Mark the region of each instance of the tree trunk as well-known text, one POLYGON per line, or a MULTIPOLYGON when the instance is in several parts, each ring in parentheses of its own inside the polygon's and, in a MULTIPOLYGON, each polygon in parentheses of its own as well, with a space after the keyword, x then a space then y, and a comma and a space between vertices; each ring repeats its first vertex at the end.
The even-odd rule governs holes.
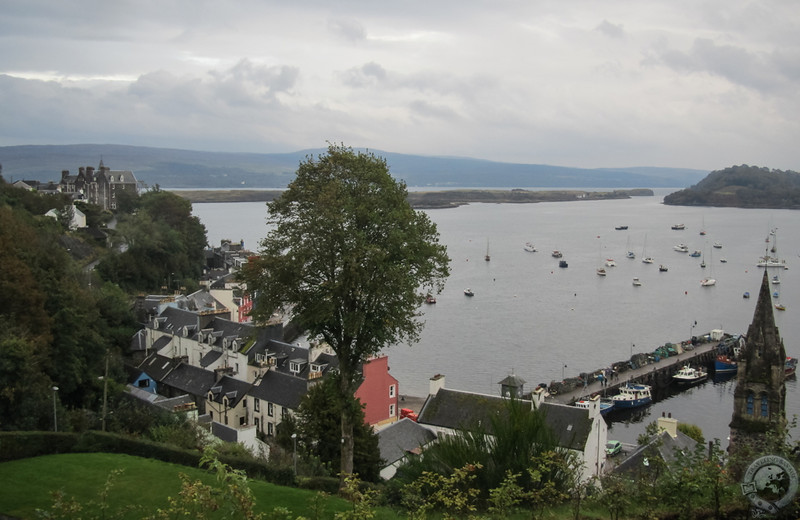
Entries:
POLYGON ((345 482, 345 477, 353 474, 354 464, 353 460, 354 450, 353 420, 352 415, 346 407, 342 410, 341 425, 341 437, 342 441, 341 448, 340 477, 339 489, 343 489, 345 482))

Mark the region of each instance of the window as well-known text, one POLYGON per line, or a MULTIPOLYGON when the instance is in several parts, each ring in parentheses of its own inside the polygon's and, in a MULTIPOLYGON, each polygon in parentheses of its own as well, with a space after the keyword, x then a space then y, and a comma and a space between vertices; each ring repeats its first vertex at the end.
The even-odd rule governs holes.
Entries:
POLYGON ((749 416, 754 414, 754 396, 752 392, 750 392, 747 396, 746 412, 749 416))
POLYGON ((246 418, 243 416, 242 418, 241 416, 239 422, 240 426, 244 426, 246 423, 246 418))
POLYGON ((247 399, 245 398, 243 398, 242 401, 243 408, 246 408, 247 406, 247 399))
POLYGON ((268 416, 272 417, 274 414, 273 403, 269 402, 267 406, 267 410, 268 416))
POLYGON ((395 406, 394 404, 390 404, 389 409, 389 417, 394 417, 395 415, 395 406))
POLYGON ((148 379, 138 380, 138 387, 141 388, 146 388, 150 386, 150 380, 148 379))
POLYGON ((259 412, 260 410, 260 401, 258 398, 254 398, 254 410, 255 412, 259 412))
POLYGON ((761 416, 764 417, 768 417, 769 413, 769 407, 768 398, 766 394, 761 394, 761 416))
POLYGON ((268 426, 267 435, 269 436, 273 436, 274 434, 274 428, 273 423, 269 422, 267 426, 268 426))
POLYGON ((390 385, 389 390, 389 396, 390 398, 394 398, 395 396, 395 385, 390 385))
POLYGON ((301 369, 300 366, 300 364, 295 362, 290 362, 290 372, 295 373, 299 373, 301 369))

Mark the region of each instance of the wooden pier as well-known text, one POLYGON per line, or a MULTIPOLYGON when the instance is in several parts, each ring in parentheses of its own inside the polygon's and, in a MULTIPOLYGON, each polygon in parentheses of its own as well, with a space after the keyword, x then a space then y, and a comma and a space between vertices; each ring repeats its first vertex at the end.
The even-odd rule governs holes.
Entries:
POLYGON ((602 381, 596 380, 585 385, 580 385, 567 391, 562 391, 555 395, 551 395, 548 400, 564 404, 571 404, 584 397, 595 395, 606 395, 610 396, 618 393, 618 388, 628 382, 644 384, 652 386, 654 391, 668 387, 672 381, 672 376, 686 364, 705 367, 709 372, 709 377, 713 372, 713 362, 717 355, 716 348, 720 341, 712 341, 696 345, 692 350, 686 350, 679 355, 662 358, 655 362, 643 366, 618 373, 604 385, 602 381))

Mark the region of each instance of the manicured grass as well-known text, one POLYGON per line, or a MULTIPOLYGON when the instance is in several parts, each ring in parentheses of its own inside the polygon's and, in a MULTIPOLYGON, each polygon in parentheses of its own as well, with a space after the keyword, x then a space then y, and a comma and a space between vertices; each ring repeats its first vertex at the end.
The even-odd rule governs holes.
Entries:
MULTIPOLYGON (((70 497, 74 497, 87 511, 99 512, 98 503, 105 483, 112 470, 123 469, 123 473, 117 477, 109 495, 110 513, 118 512, 127 507, 139 507, 139 511, 132 511, 124 518, 137 519, 148 513, 167 506, 167 497, 177 497, 181 484, 178 474, 186 473, 192 481, 198 480, 215 487, 215 476, 206 470, 165 463, 157 460, 118 454, 88 453, 51 455, 8 462, 0 464, 0 513, 24 519, 36 519, 36 509, 49 509, 52 505, 51 492, 60 490, 70 497)), ((250 480, 250 485, 256 499, 256 511, 270 512, 276 507, 284 507, 290 510, 294 517, 302 515, 313 519, 312 505, 317 492, 273 485, 262 481, 250 480)), ((350 507, 349 503, 337 497, 327 497, 325 501, 326 518, 332 518, 334 512, 346 510, 350 507)), ((392 511, 381 510, 377 518, 394 518, 392 511)), ((84 514, 83 518, 95 516, 84 514)))

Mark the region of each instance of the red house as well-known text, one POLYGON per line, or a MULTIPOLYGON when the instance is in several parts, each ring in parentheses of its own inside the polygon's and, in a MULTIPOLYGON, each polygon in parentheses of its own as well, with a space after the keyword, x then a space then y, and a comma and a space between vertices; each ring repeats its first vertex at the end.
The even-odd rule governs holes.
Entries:
POLYGON ((370 425, 382 425, 397 421, 399 388, 398 380, 389 374, 388 356, 379 356, 371 359, 363 365, 363 381, 354 396, 364 405, 365 422, 370 425))

